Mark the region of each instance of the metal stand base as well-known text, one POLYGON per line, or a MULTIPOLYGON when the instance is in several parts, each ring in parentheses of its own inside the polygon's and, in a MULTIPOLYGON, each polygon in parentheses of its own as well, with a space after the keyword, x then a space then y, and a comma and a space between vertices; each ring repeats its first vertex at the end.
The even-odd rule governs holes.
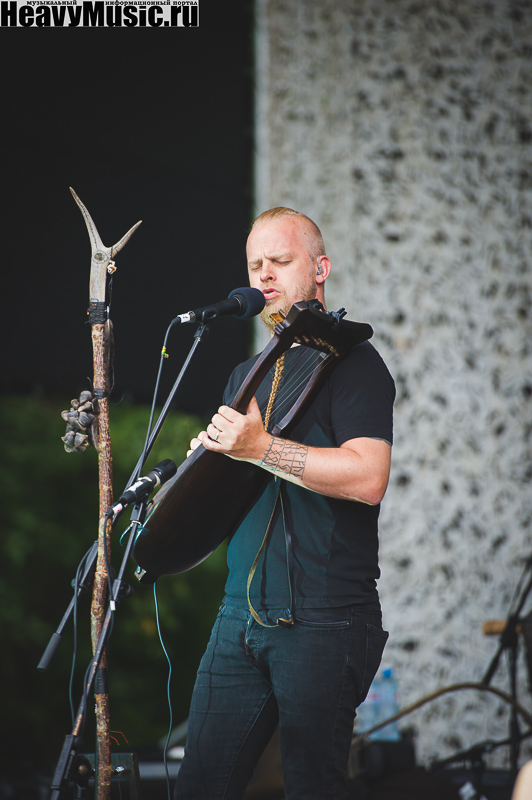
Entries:
MULTIPOLYGON (((135 753, 112 753, 112 760, 113 774, 111 780, 111 798, 116 797, 125 800, 142 800, 142 797, 137 757, 135 753), (127 788, 128 792, 124 791, 127 788)), ((84 754, 84 758, 89 762, 96 773, 96 758, 95 754, 84 754)), ((93 780, 90 780, 89 786, 93 785, 93 780)))

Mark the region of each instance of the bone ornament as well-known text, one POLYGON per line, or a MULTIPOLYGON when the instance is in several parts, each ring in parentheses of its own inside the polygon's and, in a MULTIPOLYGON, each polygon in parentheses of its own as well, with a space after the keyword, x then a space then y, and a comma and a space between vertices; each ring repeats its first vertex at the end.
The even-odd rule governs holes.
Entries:
POLYGON ((80 393, 79 399, 72 399, 70 410, 61 411, 61 417, 67 424, 65 435, 61 438, 64 444, 65 451, 69 453, 74 452, 83 453, 92 446, 97 450, 98 432, 97 403, 91 391, 87 390, 80 393))

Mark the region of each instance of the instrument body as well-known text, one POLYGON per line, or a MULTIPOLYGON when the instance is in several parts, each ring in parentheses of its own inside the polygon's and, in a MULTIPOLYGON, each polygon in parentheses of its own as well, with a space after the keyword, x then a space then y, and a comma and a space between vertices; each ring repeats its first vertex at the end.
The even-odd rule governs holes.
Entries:
MULTIPOLYGON (((141 582, 152 583, 161 575, 188 571, 209 556, 239 525, 272 475, 255 465, 212 452, 200 445, 180 466, 176 474, 157 494, 149 511, 142 534, 137 538, 133 550, 133 557, 138 565, 136 576, 141 582)), ((287 435, 301 417, 333 367, 354 346, 370 338, 374 332, 368 324, 342 320, 340 315, 319 310, 317 301, 295 303, 285 319, 276 326, 271 340, 252 367, 231 403, 231 407, 242 413, 246 412, 248 405, 268 371, 278 358, 295 343, 319 351, 321 356, 293 406, 273 429, 273 435, 287 435)))

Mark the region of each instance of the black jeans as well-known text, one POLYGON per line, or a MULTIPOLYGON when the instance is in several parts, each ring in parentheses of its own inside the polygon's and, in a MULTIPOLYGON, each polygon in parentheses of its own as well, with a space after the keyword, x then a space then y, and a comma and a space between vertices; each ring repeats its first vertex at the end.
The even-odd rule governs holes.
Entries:
MULTIPOLYGON (((327 798, 342 800, 347 796, 346 771, 356 709, 364 699, 379 665, 388 634, 382 629, 379 603, 331 609, 313 609, 299 612, 292 628, 265 628, 258 624, 247 610, 222 605, 206 651, 199 668, 191 706, 184 760, 178 774, 175 797, 181 800, 240 800, 259 757, 279 723, 279 730, 286 800, 323 800, 327 798)), ((287 608, 269 612, 270 621, 287 615, 287 608)))

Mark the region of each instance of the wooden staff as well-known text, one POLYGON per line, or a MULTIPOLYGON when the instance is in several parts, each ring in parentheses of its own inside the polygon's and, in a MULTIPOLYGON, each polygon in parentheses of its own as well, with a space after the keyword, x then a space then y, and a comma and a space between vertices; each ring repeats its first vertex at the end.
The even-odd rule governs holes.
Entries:
MULTIPOLYGON (((97 439, 94 443, 98 453, 99 491, 99 519, 98 552, 93 588, 91 611, 91 639, 94 653, 101 632, 106 612, 108 577, 106 565, 106 554, 109 561, 111 546, 111 524, 105 525, 106 513, 113 502, 112 452, 109 419, 109 394, 111 390, 112 358, 112 328, 106 299, 107 277, 116 270, 113 258, 127 242, 141 221, 132 227, 118 243, 109 248, 104 246, 91 217, 83 203, 71 187, 72 194, 84 217, 91 241, 92 253, 90 277, 90 296, 89 313, 93 351, 93 391, 97 413, 97 439)), ((105 649, 101 659, 95 682, 97 762, 97 789, 96 800, 107 800, 110 796, 110 784, 112 772, 108 690, 107 685, 107 654, 105 649)))

